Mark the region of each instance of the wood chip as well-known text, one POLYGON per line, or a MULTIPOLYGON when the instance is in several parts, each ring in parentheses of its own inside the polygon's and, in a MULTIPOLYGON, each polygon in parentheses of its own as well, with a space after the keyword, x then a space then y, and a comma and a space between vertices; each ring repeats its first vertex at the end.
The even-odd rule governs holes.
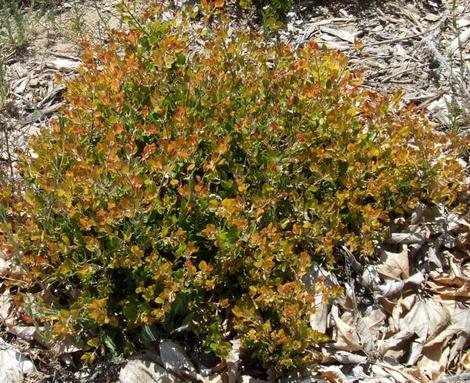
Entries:
POLYGON ((359 33, 352 33, 345 30, 335 29, 328 27, 324 26, 320 26, 321 31, 337 37, 343 40, 351 43, 354 44, 355 39, 358 34, 359 33))
POLYGON ((449 54, 453 55, 454 54, 456 53, 459 48, 464 46, 466 42, 470 37, 470 27, 459 34, 459 36, 454 39, 451 43, 449 47, 449 54))
POLYGON ((46 64, 46 67, 59 70, 75 71, 81 64, 81 62, 79 61, 63 58, 56 58, 46 64))

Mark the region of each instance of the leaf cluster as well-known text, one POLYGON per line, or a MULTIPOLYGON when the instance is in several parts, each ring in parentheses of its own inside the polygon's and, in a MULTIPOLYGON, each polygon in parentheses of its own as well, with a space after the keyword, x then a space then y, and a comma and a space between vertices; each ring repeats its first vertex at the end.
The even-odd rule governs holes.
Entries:
POLYGON ((125 32, 114 32, 107 47, 86 47, 80 75, 68 83, 67 106, 58 120, 31 141, 32 156, 23 156, 20 166, 23 176, 22 192, 3 197, 6 211, 14 219, 7 225, 11 233, 6 252, 19 257, 25 270, 21 288, 33 301, 36 315, 55 337, 80 337, 92 350, 84 358, 91 362, 101 349, 133 351, 140 333, 145 339, 187 331, 195 332, 209 350, 222 357, 230 351, 230 339, 240 338, 245 352, 280 373, 315 362, 317 346, 327 338, 308 325, 319 296, 326 299, 337 294, 337 290, 309 277, 313 263, 336 265, 334 247, 340 243, 365 257, 374 257, 374 243, 384 238, 386 226, 421 202, 454 204, 464 186, 456 143, 432 131, 427 120, 410 108, 398 109, 399 96, 388 98, 363 88, 361 74, 351 72, 343 55, 310 43, 296 51, 285 45, 267 44, 259 34, 230 34, 222 27, 207 27, 189 34, 189 19, 160 22, 149 16, 125 32))

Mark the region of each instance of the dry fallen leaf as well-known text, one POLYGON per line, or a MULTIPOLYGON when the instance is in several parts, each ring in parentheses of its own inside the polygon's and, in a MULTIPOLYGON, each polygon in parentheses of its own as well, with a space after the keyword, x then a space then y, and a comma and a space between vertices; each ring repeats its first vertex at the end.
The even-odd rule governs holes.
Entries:
POLYGON ((406 324, 407 328, 413 330, 418 336, 422 336, 426 339, 433 336, 450 322, 450 317, 448 311, 442 304, 431 299, 419 300, 416 304, 415 304, 404 318, 403 321, 406 324))
POLYGON ((388 252, 384 250, 381 257, 381 263, 378 269, 381 276, 388 279, 397 280, 404 279, 408 278, 410 274, 409 267, 409 261, 408 246, 403 244, 402 249, 399 253, 388 252))
POLYGON ((391 233, 390 238, 385 242, 392 244, 420 244, 425 242, 429 237, 430 232, 423 232, 421 233, 391 233))
POLYGON ((12 301, 11 294, 9 289, 7 289, 1 294, 0 295, 0 321, 3 325, 7 326, 11 326, 16 322, 11 314, 12 306, 12 301))
POLYGON ((444 373, 446 369, 447 363, 449 356, 450 349, 442 344, 435 343, 435 344, 429 347, 424 347, 422 351, 421 356, 416 364, 423 374, 425 374, 430 380, 435 381, 441 377, 444 373))
POLYGON ((462 358, 460 363, 464 370, 470 371, 470 351, 467 351, 462 358))
POLYGON ((378 362, 377 365, 378 365, 386 371, 394 378, 399 382, 402 383, 423 383, 410 373, 406 371, 404 367, 400 365, 394 366, 386 362, 378 362))
POLYGON ((321 333, 325 333, 327 328, 327 322, 329 311, 329 306, 322 302, 322 298, 319 294, 315 298, 315 302, 316 310, 314 314, 310 315, 310 326, 321 333))
POLYGON ((321 376, 329 382, 334 383, 345 383, 351 381, 344 374, 338 366, 326 366, 324 367, 320 367, 318 371, 320 372, 321 376))
POLYGON ((333 305, 331 310, 331 314, 336 326, 335 325, 336 334, 332 337, 336 340, 334 344, 337 349, 353 352, 362 350, 361 343, 354 325, 347 323, 340 318, 337 305, 333 305))
POLYGON ((370 360, 375 360, 377 357, 377 346, 369 329, 366 322, 362 318, 358 318, 356 325, 357 333, 361 342, 363 352, 369 357, 370 360))
POLYGON ((409 286, 417 286, 421 284, 425 280, 424 276, 420 271, 405 280, 399 281, 390 281, 382 285, 378 286, 382 297, 392 297, 400 293, 409 286))
POLYGON ((382 309, 378 308, 374 308, 367 311, 365 316, 362 318, 375 340, 376 339, 379 339, 381 332, 384 329, 382 328, 385 324, 385 320, 387 319, 387 316, 382 309))
POLYGON ((368 359, 366 356, 355 353, 348 352, 346 351, 338 350, 334 348, 324 347, 322 350, 322 354, 325 356, 322 363, 327 364, 338 363, 344 365, 356 365, 363 364, 367 363, 368 359))
POLYGON ((453 298, 457 299, 461 301, 470 301, 470 279, 461 277, 453 277, 448 274, 441 275, 431 274, 432 280, 428 281, 427 283, 431 290, 432 291, 438 294, 443 298, 453 298))
POLYGON ((393 353, 389 353, 389 351, 400 346, 401 351, 399 356, 403 356, 405 352, 403 345, 404 343, 408 343, 409 339, 410 339, 414 336, 414 332, 410 330, 402 330, 391 337, 385 340, 380 340, 378 343, 378 349, 381 355, 391 357, 393 353))

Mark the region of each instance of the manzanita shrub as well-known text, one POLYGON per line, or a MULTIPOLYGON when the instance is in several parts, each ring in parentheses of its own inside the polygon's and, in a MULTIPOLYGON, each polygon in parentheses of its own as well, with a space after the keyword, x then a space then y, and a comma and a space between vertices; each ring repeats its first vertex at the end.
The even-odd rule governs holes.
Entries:
POLYGON ((139 346, 138 333, 156 338, 188 330, 199 337, 207 349, 224 358, 230 350, 230 340, 240 339, 245 354, 280 373, 312 363, 318 356, 315 350, 327 338, 310 327, 309 318, 315 311, 315 299, 320 293, 325 300, 338 293, 334 288, 326 288, 322 280, 312 280, 308 277, 313 263, 336 267, 335 246, 342 244, 366 259, 374 256, 374 244, 385 237, 385 229, 393 219, 407 214, 418 202, 454 204, 463 187, 463 173, 457 160, 458 150, 447 136, 433 133, 426 119, 412 108, 398 109, 399 96, 388 98, 363 88, 361 73, 352 73, 343 54, 310 43, 295 52, 287 45, 267 44, 259 34, 228 34, 224 27, 207 26, 189 32, 190 19, 180 15, 177 21, 157 21, 148 15, 124 32, 115 32, 106 47, 86 47, 79 77, 68 83, 67 106, 57 121, 31 141, 32 156, 24 156, 20 164, 23 180, 22 189, 13 194, 3 193, 8 239, 4 250, 20 259, 25 272, 19 289, 37 321, 57 337, 82 339, 91 349, 82 358, 89 361, 106 348, 129 351, 139 346))

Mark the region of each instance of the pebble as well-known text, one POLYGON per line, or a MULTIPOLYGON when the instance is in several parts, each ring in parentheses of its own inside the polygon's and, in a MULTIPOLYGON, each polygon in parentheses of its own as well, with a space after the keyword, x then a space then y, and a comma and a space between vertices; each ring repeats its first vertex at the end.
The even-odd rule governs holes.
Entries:
POLYGON ((5 383, 20 383, 26 375, 30 374, 36 371, 34 364, 16 349, 12 346, 0 340, 0 382, 5 383))

